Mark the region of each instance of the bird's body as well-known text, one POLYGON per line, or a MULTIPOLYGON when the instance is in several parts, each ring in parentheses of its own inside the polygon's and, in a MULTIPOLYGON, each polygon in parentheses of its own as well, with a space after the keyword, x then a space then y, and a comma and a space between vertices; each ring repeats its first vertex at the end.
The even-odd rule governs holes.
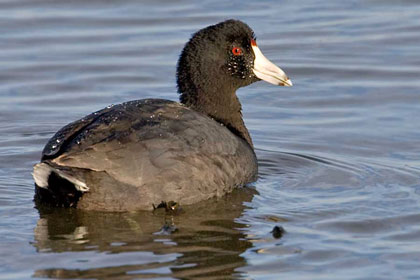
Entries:
MULTIPOLYGON (((42 164, 61 172, 61 176, 74 177, 85 184, 80 186, 80 191, 86 192, 77 206, 87 209, 105 209, 114 211, 144 209, 149 209, 163 201, 176 201, 182 204, 188 204, 230 192, 233 188, 254 181, 257 171, 255 155, 245 140, 232 134, 227 128, 205 115, 197 112, 176 102, 158 99, 144 99, 113 106, 94 113, 61 129, 47 144, 43 152, 42 164)), ((71 196, 67 201, 54 200, 59 203, 70 205, 73 201, 71 196)))
MULTIPOLYGON (((258 76, 253 73, 255 57, 252 31, 244 24, 238 21, 228 21, 197 32, 183 50, 178 66, 178 87, 181 94, 181 103, 159 99, 137 100, 109 107, 89 115, 62 128, 52 137, 44 148, 41 160, 34 168, 34 177, 36 185, 36 200, 59 206, 74 206, 78 208, 111 211, 148 210, 162 201, 175 201, 181 204, 189 204, 230 192, 234 188, 255 181, 258 169, 252 141, 242 119, 241 106, 235 93, 236 89, 258 80, 258 76), (236 48, 241 48, 241 54, 236 54, 236 48), (248 64, 241 66, 241 61, 248 64)), ((288 79, 283 77, 286 84, 288 79)))

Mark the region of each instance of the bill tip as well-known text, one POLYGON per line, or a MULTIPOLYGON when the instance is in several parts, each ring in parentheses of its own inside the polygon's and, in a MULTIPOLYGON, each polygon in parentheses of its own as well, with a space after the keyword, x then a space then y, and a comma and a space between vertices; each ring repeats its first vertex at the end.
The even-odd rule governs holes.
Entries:
POLYGON ((291 80, 289 79, 288 79, 284 81, 283 85, 286 86, 291 86, 289 87, 293 86, 293 84, 291 80))

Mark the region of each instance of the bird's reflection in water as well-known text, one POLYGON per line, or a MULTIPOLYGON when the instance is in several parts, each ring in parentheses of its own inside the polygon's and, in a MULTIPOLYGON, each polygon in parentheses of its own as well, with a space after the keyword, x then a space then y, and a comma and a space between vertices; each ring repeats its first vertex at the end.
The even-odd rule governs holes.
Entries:
POLYGON ((240 255, 253 244, 246 240, 242 229, 247 226, 236 221, 244 211, 244 202, 250 201, 256 192, 253 188, 241 188, 221 198, 209 200, 192 206, 182 206, 182 210, 176 214, 167 214, 163 208, 152 212, 108 213, 82 211, 75 209, 63 209, 38 207, 40 218, 34 231, 35 238, 34 247, 44 256, 51 253, 51 263, 45 263, 44 268, 38 270, 32 275, 36 277, 59 278, 94 278, 115 277, 119 279, 128 279, 146 277, 174 277, 178 278, 191 277, 232 277, 235 273, 235 269, 245 265, 245 259, 240 255), (69 254, 68 261, 64 264, 60 257, 60 263, 54 263, 54 253, 69 254))

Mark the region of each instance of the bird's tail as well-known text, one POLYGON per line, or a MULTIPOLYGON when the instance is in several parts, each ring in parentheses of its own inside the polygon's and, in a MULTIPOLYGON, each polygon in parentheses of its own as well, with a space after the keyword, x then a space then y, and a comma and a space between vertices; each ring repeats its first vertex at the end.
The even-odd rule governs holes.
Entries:
POLYGON ((84 193, 89 191, 89 187, 87 186, 79 172, 74 169, 54 165, 47 162, 42 162, 35 165, 32 173, 35 183, 35 202, 50 204, 56 206, 70 207, 75 206, 80 198, 84 193))

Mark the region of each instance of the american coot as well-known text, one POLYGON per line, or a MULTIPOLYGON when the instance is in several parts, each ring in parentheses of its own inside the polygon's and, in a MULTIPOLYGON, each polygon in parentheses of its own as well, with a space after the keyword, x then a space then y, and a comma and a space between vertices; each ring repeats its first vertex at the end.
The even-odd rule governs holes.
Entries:
POLYGON ((146 99, 132 101, 109 107, 91 114, 60 129, 47 143, 42 153, 41 162, 35 165, 33 175, 35 182, 35 201, 59 206, 111 211, 147 210, 164 201, 175 201, 181 204, 190 204, 227 193, 238 187, 256 180, 258 168, 251 138, 242 118, 241 105, 235 93, 237 89, 261 79, 276 85, 292 86, 291 82, 284 72, 264 57, 257 45, 253 31, 243 22, 236 20, 228 20, 203 29, 194 34, 182 51, 177 68, 177 82, 181 103, 159 99, 146 99))

